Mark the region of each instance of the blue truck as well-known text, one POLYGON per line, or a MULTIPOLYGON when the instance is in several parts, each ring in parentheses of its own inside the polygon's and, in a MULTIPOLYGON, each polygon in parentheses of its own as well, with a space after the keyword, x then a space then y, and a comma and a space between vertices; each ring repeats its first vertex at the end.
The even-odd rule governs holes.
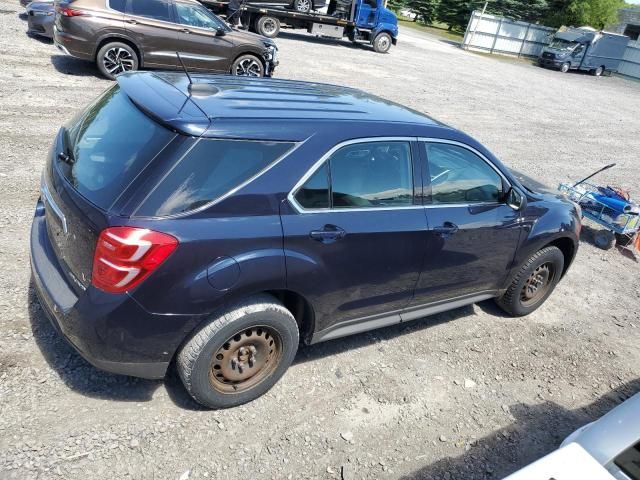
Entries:
MULTIPOLYGON (((340 39, 346 38, 355 43, 370 44, 377 53, 387 53, 391 47, 397 43, 398 31, 398 24, 396 15, 384 6, 384 0, 330 0, 326 14, 312 11, 302 12, 292 9, 262 6, 248 2, 242 5, 240 9, 243 26, 248 26, 249 30, 270 38, 277 37, 282 25, 295 29, 303 29, 312 34, 317 36, 340 39)), ((200 0, 202 4, 217 12, 225 11, 229 0, 200 0)))
POLYGON ((550 45, 543 49, 538 59, 538 64, 543 67, 554 68, 566 73, 570 70, 577 70, 588 71, 594 75, 599 76, 606 72, 616 72, 623 57, 629 41, 629 37, 614 33, 594 30, 582 27, 583 28, 573 28, 556 33, 550 45))

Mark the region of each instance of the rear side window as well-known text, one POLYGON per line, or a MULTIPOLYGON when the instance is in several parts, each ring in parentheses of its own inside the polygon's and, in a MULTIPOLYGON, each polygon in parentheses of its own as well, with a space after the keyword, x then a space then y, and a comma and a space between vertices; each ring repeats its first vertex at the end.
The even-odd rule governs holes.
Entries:
POLYGON ((243 141, 201 139, 173 168, 150 194, 135 214, 141 216, 164 216, 188 212, 211 202, 238 187, 268 167, 294 147, 294 143, 286 142, 243 141))
POLYGON ((123 191, 143 168, 174 138, 175 134, 158 124, 142 113, 116 85, 103 94, 98 100, 78 116, 63 130, 65 137, 65 152, 58 156, 54 160, 59 171, 81 195, 102 209, 108 210, 123 191))
POLYGON ((465 148, 454 145, 442 143, 433 143, 426 146, 431 188, 431 200, 432 204, 479 203, 493 203, 501 201, 503 186, 501 176, 486 162, 476 154, 465 148))
POLYGON ((128 13, 132 15, 140 16, 169 22, 171 19, 169 11, 169 2, 166 0, 130 0, 128 13))
POLYGON ((107 0, 107 3, 109 7, 110 8, 124 13, 125 11, 126 4, 127 0, 107 0))
POLYGON ((296 193, 295 198, 298 204, 304 209, 332 208, 337 209, 360 208, 380 208, 413 205, 413 179, 410 143, 402 141, 379 141, 358 143, 345 146, 336 151, 326 163, 312 175, 296 193))

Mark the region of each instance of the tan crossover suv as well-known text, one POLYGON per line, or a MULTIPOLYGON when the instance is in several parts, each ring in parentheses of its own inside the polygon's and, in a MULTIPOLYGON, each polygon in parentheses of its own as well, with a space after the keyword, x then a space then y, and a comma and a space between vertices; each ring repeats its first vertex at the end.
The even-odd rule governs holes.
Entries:
POLYGON ((54 27, 54 41, 56 46, 66 54, 85 60, 95 61, 102 74, 111 80, 120 73, 145 68, 182 69, 177 53, 190 71, 203 71, 257 77, 272 76, 277 65, 277 48, 273 40, 254 34, 233 29, 195 0, 62 0, 56 3, 56 15, 54 27))

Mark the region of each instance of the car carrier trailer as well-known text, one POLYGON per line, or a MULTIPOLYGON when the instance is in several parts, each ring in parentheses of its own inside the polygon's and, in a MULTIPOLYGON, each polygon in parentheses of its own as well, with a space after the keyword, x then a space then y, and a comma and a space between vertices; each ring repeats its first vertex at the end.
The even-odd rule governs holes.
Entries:
MULTIPOLYGON (((384 0, 354 0, 350 2, 349 9, 341 16, 340 7, 336 8, 336 2, 344 5, 343 1, 330 0, 329 11, 334 14, 324 14, 316 12, 310 12, 304 13, 282 8, 267 8, 249 4, 242 5, 240 9, 242 25, 248 26, 249 30, 270 38, 276 37, 283 25, 296 29, 304 29, 313 35, 340 39, 345 37, 355 43, 364 43, 371 44, 376 52, 383 53, 388 52, 391 46, 396 44, 398 35, 397 16, 384 6, 384 0)), ((210 0, 200 0, 203 5, 218 13, 225 12, 228 1, 210 0)))

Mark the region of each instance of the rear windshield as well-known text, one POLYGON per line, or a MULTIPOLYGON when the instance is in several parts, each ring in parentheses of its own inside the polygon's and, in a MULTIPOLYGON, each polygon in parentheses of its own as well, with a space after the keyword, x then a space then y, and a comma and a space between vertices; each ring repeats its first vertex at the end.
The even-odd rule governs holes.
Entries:
POLYGON ((83 197, 104 210, 108 210, 131 182, 173 138, 177 135, 158 124, 140 111, 116 85, 107 91, 93 104, 68 124, 64 131, 65 152, 54 159, 60 172, 83 197))
POLYGON ((293 148, 294 143, 265 141, 200 139, 189 152, 178 161, 172 169, 143 202, 139 210, 135 212, 135 216, 164 216, 184 213, 208 204, 242 185, 267 168, 293 148))

